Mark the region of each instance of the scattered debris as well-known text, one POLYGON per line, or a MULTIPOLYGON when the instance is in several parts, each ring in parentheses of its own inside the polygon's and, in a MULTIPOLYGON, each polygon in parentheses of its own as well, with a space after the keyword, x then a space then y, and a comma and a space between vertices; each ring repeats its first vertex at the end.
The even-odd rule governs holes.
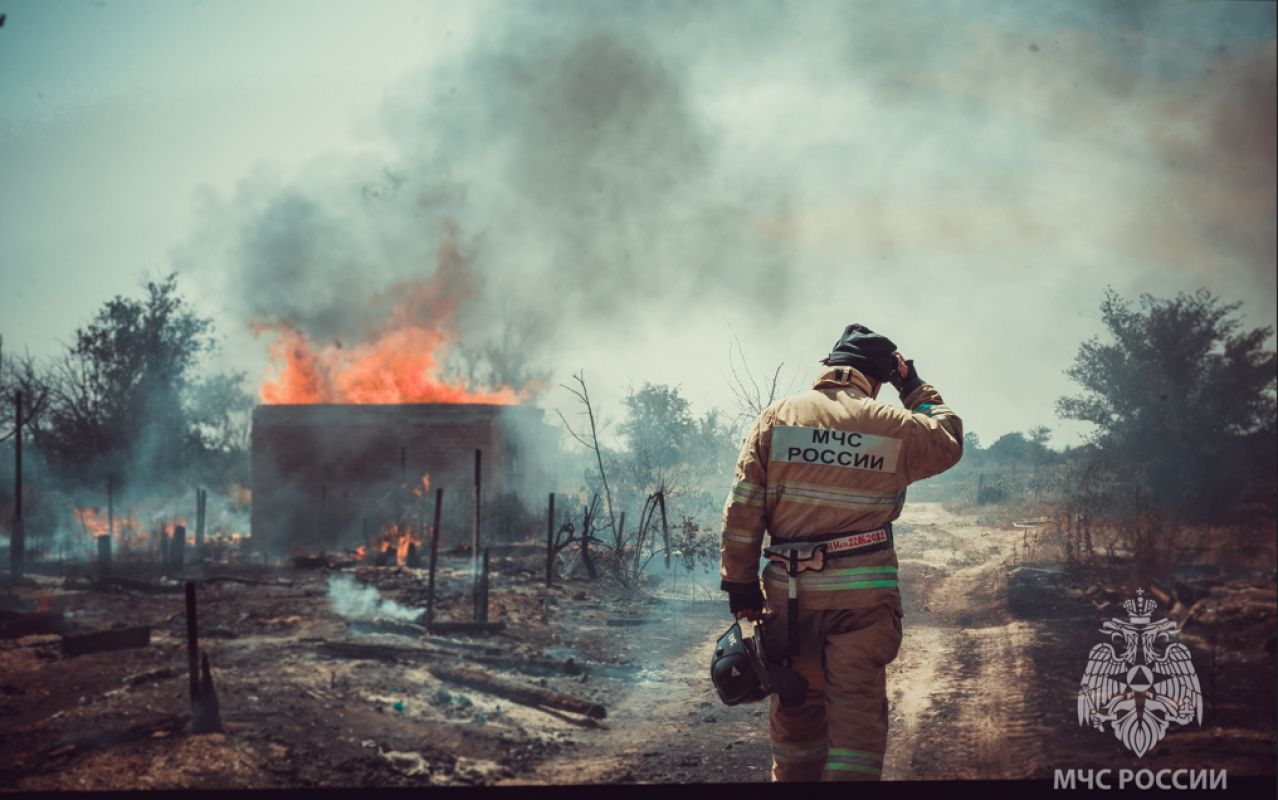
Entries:
POLYGON ((99 631, 90 633, 64 635, 61 640, 61 652, 63 657, 67 658, 99 652, 146 647, 151 643, 151 630, 148 625, 99 631))
POLYGON ((532 707, 547 707, 577 713, 593 719, 602 719, 606 717, 606 708, 601 705, 534 686, 522 686, 499 680, 479 670, 461 667, 431 666, 428 671, 441 680, 476 689, 532 707))
POLYGON ((0 622, 0 639, 15 639, 35 635, 59 634, 66 630, 66 625, 62 612, 45 612, 18 616, 6 622, 0 622))

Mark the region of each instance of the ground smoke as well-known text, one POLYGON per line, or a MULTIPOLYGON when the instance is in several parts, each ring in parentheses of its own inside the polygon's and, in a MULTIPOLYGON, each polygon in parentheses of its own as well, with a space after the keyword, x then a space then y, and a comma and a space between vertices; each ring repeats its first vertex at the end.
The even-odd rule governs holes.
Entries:
POLYGON ((384 600, 376 588, 359 584, 351 575, 337 575, 329 577, 328 596, 333 610, 340 616, 350 619, 386 619, 414 621, 422 615, 421 611, 403 606, 393 601, 384 600))

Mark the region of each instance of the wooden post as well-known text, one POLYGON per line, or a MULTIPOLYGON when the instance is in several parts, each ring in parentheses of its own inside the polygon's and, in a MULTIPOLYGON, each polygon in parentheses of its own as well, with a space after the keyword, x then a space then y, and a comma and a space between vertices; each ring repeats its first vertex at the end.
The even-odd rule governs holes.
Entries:
POLYGON ((10 572, 15 585, 24 572, 25 540, 25 533, 22 504, 23 494, 22 445, 23 410, 23 396, 21 391, 15 393, 15 466, 14 515, 10 548, 10 572))
POLYGON ((156 532, 159 549, 159 558, 164 574, 168 573, 170 561, 170 544, 165 529, 164 521, 162 519, 157 521, 156 526, 156 532))
POLYGON ((664 498, 664 490, 657 493, 658 502, 661 518, 664 553, 665 566, 669 570, 671 562, 670 547, 667 518, 666 509, 664 498))
POLYGON ((205 524, 205 514, 207 494, 206 490, 197 487, 197 507, 195 537, 195 544, 198 550, 202 550, 204 544, 205 524))
POLYGON ((551 586, 553 579, 553 567, 555 556, 555 495, 552 491, 548 497, 547 547, 545 581, 547 587, 551 586))
POLYGON ((472 576, 477 576, 479 552, 481 537, 481 493, 482 487, 481 450, 475 449, 474 485, 474 526, 472 546, 472 576))
POLYGON ((488 624, 488 587, 489 565, 489 549, 485 548, 483 552, 475 597, 475 621, 481 624, 488 624))
POLYGON ((195 583, 188 581, 185 585, 185 608, 186 612, 188 663, 190 696, 193 715, 199 700, 200 690, 199 674, 197 613, 195 589, 195 583))
POLYGON ((184 526, 180 525, 175 525, 172 542, 170 560, 172 569, 175 574, 181 574, 184 569, 184 558, 186 539, 186 530, 184 526))
POLYGON ((433 622, 433 611, 435 595, 437 560, 439 540, 443 489, 436 489, 436 493, 429 565, 428 588, 426 626, 429 631, 433 622))
POLYGON ((108 516, 108 537, 113 537, 114 531, 113 496, 113 478, 108 475, 107 484, 108 516))
POLYGON ((110 535, 97 537, 98 551, 98 568, 99 578, 103 579, 107 578, 111 575, 112 569, 111 559, 112 543, 110 535))

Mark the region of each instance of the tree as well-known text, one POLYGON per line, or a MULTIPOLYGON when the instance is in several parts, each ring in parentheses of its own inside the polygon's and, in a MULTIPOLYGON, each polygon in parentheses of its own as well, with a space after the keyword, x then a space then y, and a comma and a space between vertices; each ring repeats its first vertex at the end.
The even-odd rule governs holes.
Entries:
POLYGON ((103 305, 87 325, 76 330, 72 344, 51 370, 49 407, 34 435, 39 447, 63 472, 89 482, 117 474, 123 480, 153 482, 189 472, 192 464, 210 453, 224 454, 243 449, 243 419, 252 402, 240 387, 242 374, 222 374, 201 379, 195 374, 203 358, 215 348, 212 320, 197 315, 178 292, 175 273, 146 285, 146 296, 141 300, 117 296, 103 305))
POLYGON ((16 417, 14 411, 15 394, 21 393, 23 397, 23 409, 24 429, 33 429, 38 426, 43 415, 48 406, 49 388, 34 359, 29 353, 17 357, 5 356, 3 336, 0 336, 0 444, 14 437, 16 417))
POLYGON ((690 411, 690 404, 675 387, 645 383, 641 389, 630 391, 625 399, 626 417, 618 427, 627 447, 627 460, 628 471, 636 487, 653 487, 670 485, 673 472, 683 466, 693 436, 697 429, 690 411))
POLYGON ((1104 503, 1112 513, 1154 515, 1177 520, 1203 520, 1228 511, 1255 486, 1272 484, 1274 472, 1275 406, 1275 352, 1264 348, 1273 331, 1267 327, 1246 330, 1236 315, 1241 303, 1224 304, 1205 289, 1168 300, 1141 295, 1138 308, 1108 289, 1099 310, 1111 342, 1095 337, 1083 343, 1066 374, 1082 387, 1082 394, 1059 399, 1056 410, 1061 417, 1089 422, 1097 426, 1091 437, 1095 466, 1109 476, 1110 492, 1104 503))

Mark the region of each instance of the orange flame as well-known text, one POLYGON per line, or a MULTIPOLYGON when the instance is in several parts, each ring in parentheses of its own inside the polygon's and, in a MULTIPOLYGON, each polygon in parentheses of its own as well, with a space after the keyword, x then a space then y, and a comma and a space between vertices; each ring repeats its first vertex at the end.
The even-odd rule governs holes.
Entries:
POLYGON ((456 337, 455 320, 458 305, 473 295, 474 289, 454 234, 447 236, 439 254, 439 266, 431 277, 395 286, 387 296, 395 302, 376 331, 352 347, 344 348, 341 341, 317 347, 303 331, 284 320, 256 322, 251 326, 254 333, 274 333, 268 352, 277 374, 264 380, 259 393, 265 404, 332 404, 473 403, 507 405, 521 401, 521 394, 506 386, 482 391, 442 379, 439 364, 456 337))
MULTIPOLYGON (((132 545, 142 545, 149 541, 149 535, 138 522, 135 511, 129 516, 115 516, 114 521, 114 530, 113 543, 125 547, 132 545)), ((97 508, 87 507, 76 507, 73 512, 82 527, 91 538, 95 539, 111 535, 110 524, 106 513, 97 508)))
MULTIPOLYGON (((396 564, 403 565, 407 563, 410 547, 415 546, 420 553, 423 543, 421 538, 414 534, 412 525, 401 526, 391 521, 382 532, 382 537, 376 545, 380 553, 395 552, 396 564)), ((366 551, 363 545, 356 549, 357 558, 363 558, 366 551)))
POLYGON ((430 477, 429 473, 424 473, 421 479, 421 485, 413 490, 414 495, 418 497, 424 497, 429 495, 430 489, 430 477))

